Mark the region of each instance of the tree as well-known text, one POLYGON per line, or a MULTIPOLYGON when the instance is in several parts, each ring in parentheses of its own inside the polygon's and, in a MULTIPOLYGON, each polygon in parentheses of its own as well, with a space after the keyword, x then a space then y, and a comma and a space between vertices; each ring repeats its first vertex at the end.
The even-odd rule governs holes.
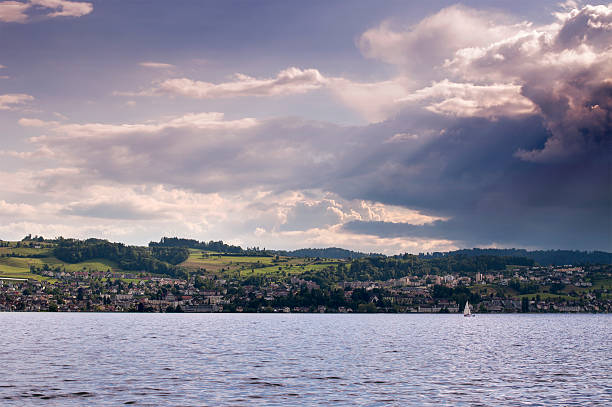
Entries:
POLYGON ((366 304, 359 304, 358 306, 358 310, 356 310, 360 313, 375 313, 378 311, 377 310, 376 306, 372 303, 368 303, 366 304))
POLYGON ((521 303, 521 309, 523 313, 525 313, 529 312, 529 301, 527 297, 523 297, 521 303))

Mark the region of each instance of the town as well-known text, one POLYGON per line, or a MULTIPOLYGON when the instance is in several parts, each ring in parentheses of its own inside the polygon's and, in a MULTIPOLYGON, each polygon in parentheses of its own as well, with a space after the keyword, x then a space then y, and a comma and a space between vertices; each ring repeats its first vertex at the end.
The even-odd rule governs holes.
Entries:
MULTIPOLYGON (((280 265, 276 274, 263 274, 241 277, 235 273, 208 273, 203 269, 177 277, 162 276, 141 271, 135 272, 83 269, 72 272, 59 265, 53 267, 43 262, 42 266, 30 265, 30 278, 6 277, 0 275, 0 311, 127 312, 307 312, 330 313, 372 312, 389 313, 458 313, 468 299, 475 313, 552 312, 612 312, 612 269, 611 265, 559 266, 509 266, 502 270, 470 273, 462 272, 427 274, 409 274, 402 277, 383 280, 344 281, 330 282, 319 277, 324 273, 287 274, 280 265)), ((352 267, 352 260, 323 261, 319 259, 309 259, 314 263, 321 265, 320 272, 331 272, 352 267)), ((269 259, 273 267, 289 260, 276 256, 269 259)), ((228 261, 221 269, 230 269, 234 262, 228 261)), ((4 252, 3 259, 10 259, 13 252, 4 252)), ((303 267, 308 259, 292 259, 304 262, 295 264, 303 267)))

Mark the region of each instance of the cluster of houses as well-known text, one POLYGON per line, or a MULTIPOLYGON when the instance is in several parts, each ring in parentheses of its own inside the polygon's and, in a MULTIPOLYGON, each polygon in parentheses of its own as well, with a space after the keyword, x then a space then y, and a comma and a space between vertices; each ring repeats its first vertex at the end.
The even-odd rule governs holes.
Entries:
MULTIPOLYGON (((62 279, 51 284, 45 281, 18 279, 0 279, 0 311, 44 311, 53 310, 70 312, 87 311, 117 312, 140 311, 166 312, 179 310, 186 312, 222 312, 224 289, 196 289, 183 280, 166 278, 150 277, 116 285, 106 285, 95 279, 81 279, 72 274, 70 278, 62 279)), ((120 279, 125 277, 118 277, 116 281, 125 281, 120 279)))
POLYGON ((451 298, 437 298, 432 294, 436 285, 449 288, 468 287, 474 292, 484 293, 480 302, 474 304, 474 312, 612 312, 612 302, 609 290, 599 290, 598 295, 593 294, 587 271, 581 267, 564 266, 552 268, 532 267, 517 267, 504 272, 476 273, 472 277, 458 274, 410 276, 384 281, 349 281, 337 283, 333 289, 342 293, 344 300, 343 304, 314 302, 298 305, 287 305, 290 298, 316 292, 321 296, 322 288, 315 282, 294 276, 284 281, 266 281, 259 285, 244 285, 237 281, 228 281, 212 277, 187 280, 157 277, 149 275, 91 271, 67 272, 63 270, 41 270, 39 274, 56 279, 53 283, 44 280, 0 279, 0 311, 100 311, 115 312, 138 311, 161 312, 217 312, 232 311, 313 312, 413 312, 423 313, 460 312, 462 304, 451 298), (574 291, 561 296, 533 295, 510 297, 493 293, 496 287, 502 289, 521 283, 542 286, 561 285, 573 287, 574 291), (358 293, 367 293, 364 300, 362 295, 356 299, 358 293))

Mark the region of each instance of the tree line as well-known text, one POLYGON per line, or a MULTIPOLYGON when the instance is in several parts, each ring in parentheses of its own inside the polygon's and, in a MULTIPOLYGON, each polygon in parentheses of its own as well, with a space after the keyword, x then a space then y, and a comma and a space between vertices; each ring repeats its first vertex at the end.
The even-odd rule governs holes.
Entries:
POLYGON ((98 239, 77 240, 60 238, 56 241, 57 245, 53 252, 55 257, 68 263, 77 263, 94 259, 106 259, 116 262, 121 269, 133 271, 145 271, 151 273, 180 277, 185 275, 185 272, 175 265, 187 260, 189 253, 187 249, 178 247, 149 249, 145 247, 127 246, 121 243, 113 243, 106 240, 98 239))
POLYGON ((230 253, 234 255, 243 255, 247 256, 260 255, 272 256, 265 249, 261 250, 257 247, 244 249, 240 246, 226 244, 222 240, 216 241, 212 240, 208 242, 200 241, 193 239, 180 238, 174 237, 162 237, 159 242, 149 242, 149 248, 169 248, 169 247, 198 249, 205 251, 211 251, 221 253, 230 253))
POLYGON ((418 257, 426 259, 442 258, 450 256, 456 256, 460 255, 468 257, 490 256, 503 257, 516 257, 527 258, 532 260, 540 265, 545 266, 576 265, 599 264, 612 264, 612 253, 601 251, 559 250, 539 250, 531 251, 513 248, 509 249, 485 249, 475 248, 473 249, 464 249, 448 252, 421 253, 418 257))

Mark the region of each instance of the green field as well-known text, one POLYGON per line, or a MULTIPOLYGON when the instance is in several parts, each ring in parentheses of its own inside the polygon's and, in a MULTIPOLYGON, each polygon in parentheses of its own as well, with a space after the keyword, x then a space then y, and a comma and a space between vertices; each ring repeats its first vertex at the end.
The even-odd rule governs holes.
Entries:
MULTIPOLYGON (((204 269, 206 274, 213 274, 223 277, 238 277, 263 276, 286 277, 324 269, 335 265, 339 262, 334 260, 320 260, 297 258, 262 256, 239 256, 228 254, 202 251, 197 249, 189 249, 190 254, 187 260, 179 265, 192 272, 201 273, 204 269)), ((0 277, 21 278, 27 278, 39 280, 51 280, 50 278, 30 273, 30 266, 42 267, 45 263, 52 268, 58 267, 67 272, 74 272, 83 270, 92 271, 105 271, 110 270, 116 272, 122 271, 115 262, 104 259, 95 259, 84 262, 73 264, 63 262, 53 256, 51 247, 30 248, 23 247, 17 248, 13 242, 11 247, 0 247, 0 277), (10 254, 34 257, 3 257, 10 254)))
POLYGON ((16 267, 3 264, 0 260, 0 277, 7 278, 22 278, 40 280, 52 280, 52 279, 38 275, 30 273, 29 267, 27 268, 16 267))
POLYGON ((244 277, 254 275, 258 276, 269 275, 285 276, 298 275, 311 271, 323 270, 338 263, 336 262, 316 262, 309 263, 299 259, 301 263, 293 264, 284 264, 280 263, 277 265, 267 267, 248 269, 249 268, 242 269, 240 275, 244 277))
POLYGON ((275 258, 269 257, 252 257, 224 255, 212 252, 205 252, 195 249, 189 249, 190 254, 188 259, 179 265, 191 271, 198 271, 204 268, 207 273, 219 274, 228 271, 240 269, 242 266, 259 265, 270 265, 275 258))
POLYGON ((59 260, 52 255, 52 249, 47 247, 39 248, 30 248, 0 247, 0 255, 15 254, 21 256, 46 256, 44 257, 0 257, 0 277, 11 278, 26 278, 40 280, 53 280, 49 278, 31 273, 30 266, 32 265, 40 267, 47 263, 51 268, 59 267, 67 272, 72 272, 84 270, 97 271, 118 270, 117 266, 114 262, 103 259, 94 259, 89 261, 73 264, 66 263, 59 260))
POLYGON ((332 265, 337 264, 337 261, 330 260, 322 261, 317 261, 309 259, 297 258, 260 256, 243 256, 227 255, 220 253, 208 252, 204 252, 197 249, 190 249, 190 255, 188 259, 179 265, 195 272, 205 269, 207 274, 216 274, 222 276, 238 276, 242 277, 257 276, 289 276, 302 274, 306 272, 324 269, 332 265))
POLYGON ((51 256, 52 254, 52 248, 28 248, 22 247, 18 248, 14 247, 0 247, 0 255, 7 254, 14 254, 22 256, 40 255, 44 255, 51 256))
MULTIPOLYGON (((48 278, 30 273, 30 265, 43 265, 43 258, 37 258, 5 257, 0 257, 0 277, 11 278, 26 278, 40 280, 48 280, 48 278)), ((35 249, 37 248, 18 248, 14 247, 0 247, 0 255, 16 254, 20 256, 45 255, 51 255, 51 249, 45 248, 35 249)))

